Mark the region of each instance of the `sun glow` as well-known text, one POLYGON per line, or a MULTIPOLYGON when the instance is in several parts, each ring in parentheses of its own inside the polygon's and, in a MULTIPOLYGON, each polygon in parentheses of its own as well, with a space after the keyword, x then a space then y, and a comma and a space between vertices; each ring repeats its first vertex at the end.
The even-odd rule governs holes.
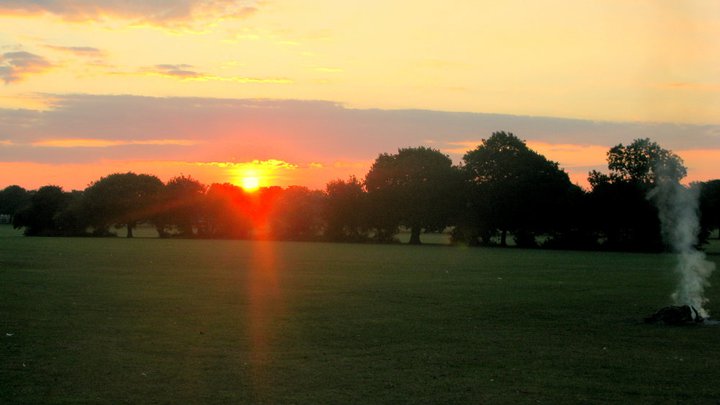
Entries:
POLYGON ((285 184, 287 180, 287 173, 296 170, 298 166, 281 160, 271 159, 269 160, 255 160, 241 163, 219 162, 211 163, 211 165, 224 168, 229 176, 232 183, 243 188, 246 192, 254 192, 261 188, 285 184))
POLYGON ((240 178, 240 185, 245 191, 252 192, 256 191, 260 186, 260 177, 252 175, 248 175, 240 178))

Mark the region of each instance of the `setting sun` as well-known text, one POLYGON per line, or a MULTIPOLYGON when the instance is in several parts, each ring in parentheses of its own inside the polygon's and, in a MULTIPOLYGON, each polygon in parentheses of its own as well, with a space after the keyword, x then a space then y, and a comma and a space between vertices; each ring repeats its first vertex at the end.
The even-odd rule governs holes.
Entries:
POLYGON ((256 176, 246 176, 241 179, 241 186, 245 191, 252 192, 256 191, 260 186, 260 178, 256 176))
POLYGON ((267 160, 255 160, 246 162, 220 163, 214 163, 213 165, 224 169, 228 176, 229 181, 234 184, 241 187, 248 192, 253 192, 262 187, 281 186, 287 183, 288 179, 288 174, 296 170, 299 166, 275 159, 267 160))

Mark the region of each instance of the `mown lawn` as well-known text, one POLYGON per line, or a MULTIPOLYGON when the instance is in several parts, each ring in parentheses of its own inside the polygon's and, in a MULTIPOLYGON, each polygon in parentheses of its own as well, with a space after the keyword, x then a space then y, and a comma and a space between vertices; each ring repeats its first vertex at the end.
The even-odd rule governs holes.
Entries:
MULTIPOLYGON (((353 403, 715 403, 720 397, 720 327, 664 327, 641 324, 640 320, 668 302, 674 286, 673 257, 665 255, 539 251, 422 246, 143 239, 23 238, 4 227, 0 232, 0 404, 66 403, 110 404, 353 403)), ((720 286, 709 289, 710 311, 720 315, 720 286)))

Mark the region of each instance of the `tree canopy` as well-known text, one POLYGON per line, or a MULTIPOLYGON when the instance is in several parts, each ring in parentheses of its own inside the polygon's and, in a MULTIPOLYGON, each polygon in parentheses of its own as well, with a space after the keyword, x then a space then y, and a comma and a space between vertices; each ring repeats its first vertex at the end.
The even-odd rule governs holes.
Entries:
POLYGON ((163 184, 156 176, 145 174, 136 174, 132 172, 126 173, 117 173, 101 178, 85 190, 85 196, 86 210, 91 224, 98 233, 107 233, 108 228, 113 225, 127 227, 127 238, 133 237, 133 230, 138 223, 144 221, 152 221, 159 212, 160 194, 163 188, 163 184))
POLYGON ((202 206, 206 188, 207 187, 191 177, 179 176, 171 179, 165 184, 164 189, 160 192, 158 201, 161 205, 161 209, 155 216, 154 221, 160 235, 165 236, 175 228, 180 236, 194 236, 199 228, 202 217, 203 208, 202 206))
POLYGON ((17 185, 11 185, 0 191, 0 215, 7 215, 11 220, 14 215, 29 202, 31 195, 27 190, 17 185))
POLYGON ((512 133, 495 132, 475 149, 465 154, 462 168, 470 184, 467 204, 474 212, 470 216, 474 221, 475 234, 471 238, 480 237, 486 240, 496 230, 500 232, 500 244, 505 246, 508 232, 515 233, 516 242, 522 245, 535 245, 533 233, 547 231, 559 223, 559 217, 565 210, 565 203, 570 193, 578 188, 571 183, 567 174, 559 167, 558 163, 550 161, 530 148, 512 133))
POLYGON ((659 177, 664 177, 669 180, 678 182, 687 175, 687 170, 682 159, 672 152, 664 148, 647 138, 634 140, 630 145, 618 144, 610 149, 607 155, 609 174, 605 174, 595 171, 591 172, 588 180, 593 188, 602 183, 613 183, 622 182, 639 184, 647 187, 655 184, 659 177))
POLYGON ((326 235, 330 240, 339 241, 357 242, 365 239, 364 235, 367 224, 367 203, 366 194, 363 185, 354 175, 347 180, 334 180, 328 183, 325 190, 326 198, 324 206, 324 216, 326 220, 326 235))
POLYGON ((68 196, 59 186, 49 185, 40 188, 30 196, 28 204, 16 212, 13 221, 14 228, 25 228, 24 234, 29 236, 42 235, 50 236, 60 233, 60 225, 58 221, 58 217, 63 210, 67 207, 69 200, 68 196))
POLYGON ((657 209, 648 198, 648 193, 660 180, 678 182, 686 176, 687 170, 681 158, 672 152, 663 148, 649 139, 635 139, 630 145, 618 144, 610 149, 607 156, 609 174, 604 174, 597 171, 590 172, 588 180, 592 187, 591 199, 591 208, 595 222, 594 227, 598 229, 608 248, 620 250, 638 250, 651 251, 663 249, 663 245, 657 209))
MULTIPOLYGON (((680 157, 647 139, 636 140, 627 146, 620 144, 608 150, 608 174, 594 171, 588 175, 593 189, 586 191, 573 184, 558 164, 529 148, 525 142, 509 132, 496 132, 464 155, 461 165, 455 166, 449 156, 435 149, 424 147, 403 148, 392 154, 380 153, 362 182, 354 177, 329 182, 323 191, 296 186, 267 187, 251 192, 232 184, 213 184, 207 186, 188 176, 173 177, 164 184, 157 177, 148 174, 116 173, 100 178, 85 189, 68 192, 51 185, 28 191, 17 185, 0 190, 0 219, 6 221, 11 217, 15 228, 24 228, 25 235, 98 235, 116 235, 112 228, 127 230, 127 236, 132 237, 137 224, 153 225, 161 237, 308 240, 394 242, 401 231, 409 233, 409 243, 420 244, 422 232, 438 232, 450 227, 454 242, 506 246, 511 237, 517 246, 532 247, 655 251, 663 248, 657 211, 647 194, 660 180, 678 182, 687 172, 680 157)), ((720 228, 720 179, 699 184, 702 233, 703 241, 720 228)))
POLYGON ((449 224, 454 212, 454 204, 460 184, 459 172, 448 156, 435 149, 423 147, 399 149, 397 154, 381 154, 374 162, 365 179, 365 185, 370 201, 372 214, 378 221, 379 227, 384 227, 386 232, 401 225, 411 229, 410 244, 420 244, 420 235, 423 230, 441 230, 449 224))

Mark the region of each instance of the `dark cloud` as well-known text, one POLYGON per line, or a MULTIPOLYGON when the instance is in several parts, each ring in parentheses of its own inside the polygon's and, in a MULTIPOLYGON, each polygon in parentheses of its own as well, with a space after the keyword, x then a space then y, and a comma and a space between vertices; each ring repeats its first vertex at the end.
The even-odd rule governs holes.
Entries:
POLYGON ((48 60, 41 56, 23 51, 16 52, 7 52, 0 55, 0 78, 7 84, 18 81, 23 80, 26 76, 37 73, 41 73, 54 67, 48 60))
MULTIPOLYGON (((525 140, 561 144, 612 146, 648 136, 671 150, 720 148, 720 125, 656 124, 588 121, 556 118, 411 110, 350 109, 336 103, 320 101, 188 98, 159 98, 128 96, 75 96, 56 96, 55 108, 48 111, 0 110, 0 141, 0 161, 27 161, 52 163, 144 158, 150 159, 223 162, 276 159, 297 163, 312 161, 373 160, 381 152, 393 152, 402 147, 425 145, 444 150, 458 149, 458 145, 471 145, 499 130, 510 131, 525 140), (39 147, 43 141, 57 139, 95 139, 125 141, 113 146, 99 148, 39 147), (142 143, 143 140, 177 140, 179 144, 142 143)), ((452 155, 457 162, 463 155, 459 150, 452 155)))
POLYGON ((40 14, 45 13, 55 15, 68 20, 102 20, 108 16, 131 20, 162 24, 182 23, 197 18, 241 17, 256 12, 258 1, 249 0, 140 0, 106 1, 84 0, 2 0, 0 4, 0 14, 40 14))

